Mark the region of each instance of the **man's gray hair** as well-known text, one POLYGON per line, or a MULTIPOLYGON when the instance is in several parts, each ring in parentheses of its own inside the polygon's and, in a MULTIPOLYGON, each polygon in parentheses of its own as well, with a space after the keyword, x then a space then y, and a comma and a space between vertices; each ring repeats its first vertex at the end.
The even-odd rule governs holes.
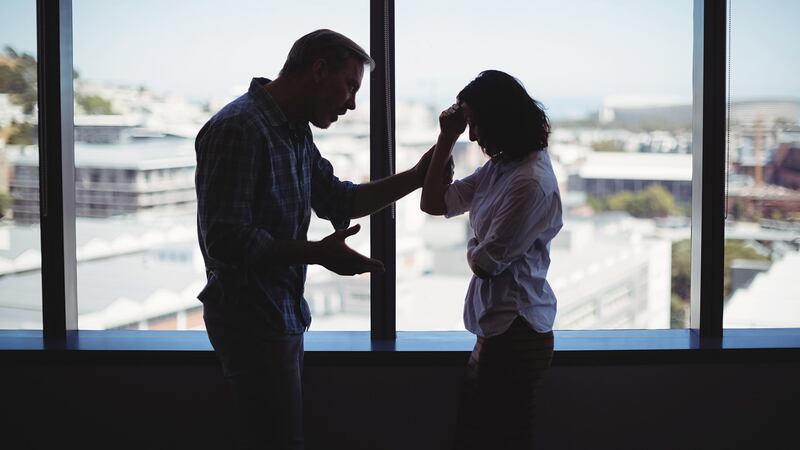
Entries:
POLYGON ((289 76, 298 74, 309 67, 318 59, 322 59, 335 68, 339 67, 346 60, 351 57, 355 58, 364 65, 369 64, 371 72, 374 68, 376 63, 363 48, 344 35, 328 29, 319 29, 303 36, 294 43, 280 72, 280 76, 289 76))

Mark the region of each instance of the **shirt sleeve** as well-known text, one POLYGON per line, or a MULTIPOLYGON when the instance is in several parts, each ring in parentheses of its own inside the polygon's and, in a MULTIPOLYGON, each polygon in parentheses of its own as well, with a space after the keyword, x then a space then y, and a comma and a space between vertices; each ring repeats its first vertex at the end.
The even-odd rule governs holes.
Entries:
POLYGON ((483 166, 476 169, 472 174, 462 179, 457 180, 450 184, 445 192, 444 201, 446 210, 445 217, 449 218, 457 216, 469 211, 471 205, 475 190, 479 182, 483 172, 483 166))
POLYGON ((200 239, 209 257, 227 266, 238 268, 263 260, 270 254, 274 240, 268 231, 253 225, 254 190, 257 178, 259 147, 251 142, 250 135, 242 125, 232 120, 224 120, 204 126, 196 141, 197 167, 195 176, 198 205, 198 220, 201 233, 200 239))
POLYGON ((554 193, 547 195, 536 182, 528 182, 514 188, 504 196, 501 204, 495 212, 489 229, 483 241, 478 242, 467 251, 469 260, 491 276, 497 275, 505 270, 516 260, 524 256, 545 231, 552 226, 561 214, 561 207, 554 193))
POLYGON ((322 157, 316 145, 312 143, 311 168, 311 206, 319 218, 329 220, 335 229, 343 229, 348 227, 352 216, 357 185, 351 182, 339 180, 334 174, 333 168, 330 162, 322 157))

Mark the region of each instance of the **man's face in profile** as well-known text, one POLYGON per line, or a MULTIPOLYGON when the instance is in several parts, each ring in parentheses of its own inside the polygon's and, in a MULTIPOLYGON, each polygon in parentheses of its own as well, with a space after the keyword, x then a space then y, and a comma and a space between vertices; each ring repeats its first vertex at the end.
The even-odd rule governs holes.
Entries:
POLYGON ((364 64, 355 58, 348 58, 338 68, 327 64, 318 74, 318 93, 312 112, 311 123, 317 127, 323 129, 327 128, 348 110, 352 110, 356 108, 355 97, 361 85, 364 69, 364 64))

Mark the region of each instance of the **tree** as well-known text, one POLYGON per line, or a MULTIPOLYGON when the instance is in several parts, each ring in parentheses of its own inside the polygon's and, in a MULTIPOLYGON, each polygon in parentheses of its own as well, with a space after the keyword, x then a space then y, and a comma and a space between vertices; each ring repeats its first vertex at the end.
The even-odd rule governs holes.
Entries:
POLYGON ((34 128, 32 124, 26 123, 17 124, 16 122, 12 122, 7 140, 8 145, 33 145, 33 140, 34 128))
POLYGON ((6 192, 0 192, 0 218, 5 217, 8 211, 12 208, 13 202, 13 198, 6 192))
POLYGON ((691 266, 691 243, 689 239, 674 242, 672 246, 672 259, 671 278, 672 292, 682 300, 688 303, 690 296, 691 266))
POLYGON ((685 301, 675 294, 672 294, 670 308, 670 328, 687 328, 689 324, 689 305, 688 301, 685 301))
POLYGON ((104 115, 113 114, 110 101, 103 98, 103 97, 96 95, 83 95, 80 94, 76 95, 76 103, 89 115, 104 115))
POLYGON ((21 74, 10 65, 0 64, 0 93, 10 94, 23 92, 25 89, 25 81, 21 74))
POLYGON ((624 148, 622 142, 615 140, 598 140, 591 143, 592 149, 598 152, 624 152, 624 148))
POLYGON ((7 140, 7 143, 11 145, 32 145, 34 136, 34 126, 29 123, 12 123, 10 128, 11 130, 7 140))
POLYGON ((671 193, 662 186, 657 184, 652 184, 644 190, 639 192, 624 191, 611 195, 604 199, 599 199, 591 196, 587 201, 591 207, 597 211, 625 211, 635 217, 645 218, 662 217, 671 215, 680 214, 684 211, 675 201, 671 193))
POLYGON ((10 99, 12 103, 22 106, 25 114, 32 114, 37 102, 37 64, 35 59, 32 55, 24 53, 20 54, 10 47, 5 47, 5 55, 10 62, 6 62, 0 63, 0 93, 5 93, 10 94, 10 99))

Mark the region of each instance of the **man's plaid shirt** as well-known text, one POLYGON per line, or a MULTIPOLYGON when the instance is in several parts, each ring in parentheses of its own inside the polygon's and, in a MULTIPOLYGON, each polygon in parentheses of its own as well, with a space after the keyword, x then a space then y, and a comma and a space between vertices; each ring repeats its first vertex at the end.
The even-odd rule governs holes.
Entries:
POLYGON ((308 304, 303 297, 306 265, 287 265, 271 256, 273 240, 306 240, 312 208, 319 217, 330 220, 337 230, 349 226, 356 184, 341 181, 334 175, 332 165, 320 155, 308 124, 293 127, 263 86, 270 80, 254 77, 247 93, 227 105, 210 119, 200 131, 196 140, 197 167, 196 186, 198 205, 198 235, 209 281, 198 297, 203 303, 252 302, 263 315, 262 326, 277 334, 297 334, 306 330, 311 320, 308 304))

